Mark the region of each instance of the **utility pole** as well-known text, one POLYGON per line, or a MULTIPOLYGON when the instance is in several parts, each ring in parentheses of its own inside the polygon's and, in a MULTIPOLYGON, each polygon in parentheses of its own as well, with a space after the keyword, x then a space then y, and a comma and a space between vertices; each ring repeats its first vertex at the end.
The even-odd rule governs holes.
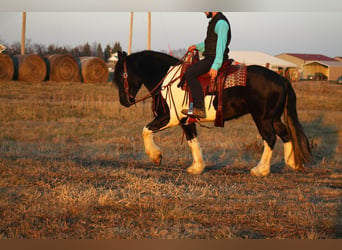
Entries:
POLYGON ((24 55, 25 53, 25 44, 26 28, 26 12, 23 12, 22 15, 22 32, 21 47, 21 55, 24 55))
MULTIPOLYGON (((132 41, 133 29, 133 18, 134 14, 132 11, 130 14, 130 29, 129 38, 128 51, 128 55, 131 54, 132 41)), ((150 50, 151 50, 151 12, 148 12, 148 24, 147 45, 147 49, 150 50)))
POLYGON ((151 12, 148 12, 148 44, 147 49, 150 50, 151 50, 151 12))
POLYGON ((130 29, 129 40, 128 51, 128 55, 131 54, 132 40, 133 24, 133 15, 134 15, 132 11, 130 14, 130 29))

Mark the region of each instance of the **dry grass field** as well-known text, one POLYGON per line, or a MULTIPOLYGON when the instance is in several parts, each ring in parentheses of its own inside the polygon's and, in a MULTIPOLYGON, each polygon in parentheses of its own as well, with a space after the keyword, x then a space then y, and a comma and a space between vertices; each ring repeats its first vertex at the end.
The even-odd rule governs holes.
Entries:
POLYGON ((72 83, 26 83, 13 81, 0 84, 0 238, 23 239, 249 239, 342 239, 342 86, 332 83, 310 82, 299 82, 294 84, 298 100, 297 105, 299 117, 312 146, 315 161, 302 172, 294 172, 284 165, 282 143, 278 140, 275 148, 270 176, 263 178, 251 177, 249 170, 258 163, 262 152, 262 141, 250 116, 246 116, 226 123, 224 128, 209 129, 199 126, 199 137, 207 166, 205 173, 199 176, 189 176, 185 170, 192 162, 191 153, 179 127, 155 134, 155 141, 163 150, 164 155, 161 167, 153 165, 145 154, 141 135, 143 126, 152 119, 150 99, 128 109, 120 106, 116 89, 109 83, 103 85, 72 83))

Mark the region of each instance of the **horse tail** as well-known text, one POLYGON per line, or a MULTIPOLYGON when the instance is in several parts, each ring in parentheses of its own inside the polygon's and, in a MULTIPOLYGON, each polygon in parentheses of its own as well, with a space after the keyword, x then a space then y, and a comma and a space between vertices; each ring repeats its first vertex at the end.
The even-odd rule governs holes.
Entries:
POLYGON ((304 130, 298 118, 296 106, 296 95, 294 90, 289 80, 284 77, 284 81, 287 91, 286 101, 284 113, 284 118, 288 132, 289 132, 293 146, 294 154, 294 158, 296 166, 301 166, 304 164, 309 164, 312 160, 312 154, 309 142, 304 132, 304 130))

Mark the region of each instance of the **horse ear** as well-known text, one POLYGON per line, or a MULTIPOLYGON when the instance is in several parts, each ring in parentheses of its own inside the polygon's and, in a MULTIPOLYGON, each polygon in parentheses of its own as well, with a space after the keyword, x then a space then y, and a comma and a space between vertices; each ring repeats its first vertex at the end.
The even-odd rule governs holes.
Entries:
POLYGON ((121 62, 123 60, 127 57, 127 53, 123 51, 118 51, 118 58, 121 62))
POLYGON ((117 51, 118 59, 120 62, 123 58, 122 52, 120 51, 118 51, 118 53, 117 51))

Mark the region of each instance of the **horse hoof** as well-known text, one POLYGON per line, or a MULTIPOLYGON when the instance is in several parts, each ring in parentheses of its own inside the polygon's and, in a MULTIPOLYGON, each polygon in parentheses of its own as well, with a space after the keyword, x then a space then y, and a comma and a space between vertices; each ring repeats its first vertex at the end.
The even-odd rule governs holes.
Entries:
POLYGON ((295 171, 301 172, 305 172, 305 169, 303 165, 299 165, 292 167, 291 165, 290 168, 295 171))
POLYGON ((188 173, 194 175, 198 175, 202 174, 203 170, 202 168, 197 168, 192 166, 193 167, 189 167, 187 170, 188 173))
POLYGON ((251 171, 251 175, 257 177, 264 177, 269 175, 270 174, 270 170, 268 169, 260 170, 259 168, 255 167, 256 168, 252 168, 251 171))
POLYGON ((162 155, 160 155, 158 166, 160 167, 162 162, 162 155))
POLYGON ((159 156, 152 160, 153 163, 159 166, 161 165, 162 159, 162 155, 158 155, 159 156))

